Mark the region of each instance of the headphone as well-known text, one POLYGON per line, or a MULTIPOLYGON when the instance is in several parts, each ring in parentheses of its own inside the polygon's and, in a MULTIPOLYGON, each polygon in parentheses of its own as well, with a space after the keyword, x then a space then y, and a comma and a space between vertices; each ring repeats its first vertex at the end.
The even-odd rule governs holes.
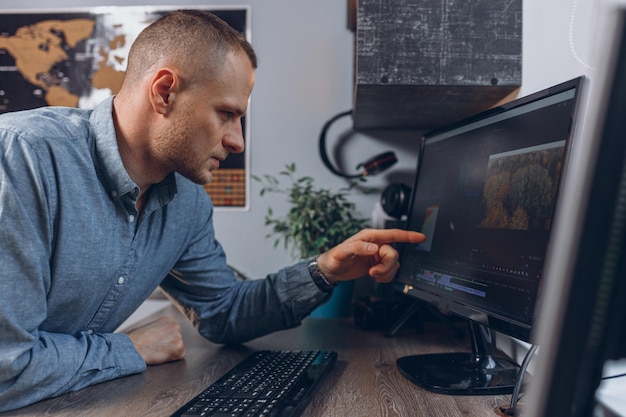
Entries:
POLYGON ((319 142, 319 150, 322 161, 327 168, 335 175, 345 178, 360 178, 369 175, 375 175, 384 171, 396 163, 397 159, 394 153, 390 151, 379 154, 358 165, 356 169, 361 168, 362 172, 358 174, 346 174, 340 171, 333 166, 326 152, 326 141, 327 131, 335 121, 341 118, 352 114, 352 110, 348 110, 340 113, 334 116, 325 123, 320 133, 319 142))

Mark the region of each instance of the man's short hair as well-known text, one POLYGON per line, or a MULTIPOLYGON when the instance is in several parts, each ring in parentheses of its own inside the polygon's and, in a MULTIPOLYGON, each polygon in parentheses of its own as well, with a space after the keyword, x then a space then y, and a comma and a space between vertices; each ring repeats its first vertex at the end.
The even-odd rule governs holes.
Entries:
POLYGON ((227 23, 213 14, 205 11, 197 10, 177 10, 160 18, 148 26, 138 35, 129 52, 126 74, 124 83, 133 85, 144 76, 147 72, 159 66, 175 63, 187 72, 187 76, 193 81, 201 81, 210 78, 225 61, 226 56, 230 53, 240 51, 247 55, 253 68, 257 69, 257 58, 254 50, 243 34, 234 29, 227 23))

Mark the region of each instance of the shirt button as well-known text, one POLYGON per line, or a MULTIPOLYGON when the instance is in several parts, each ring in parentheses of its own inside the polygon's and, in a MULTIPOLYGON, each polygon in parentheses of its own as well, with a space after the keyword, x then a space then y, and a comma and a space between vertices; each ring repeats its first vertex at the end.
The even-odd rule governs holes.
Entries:
POLYGON ((130 223, 134 222, 135 218, 135 216, 133 215, 129 215, 128 220, 130 223))
POLYGON ((88 334, 90 335, 94 333, 94 330, 92 329, 88 329, 87 331, 87 335, 88 334))
POLYGON ((125 277, 122 276, 118 278, 117 282, 119 285, 123 285, 125 282, 125 277))
POLYGON ((115 198, 119 195, 118 194, 117 191, 112 191, 111 194, 112 197, 115 198))

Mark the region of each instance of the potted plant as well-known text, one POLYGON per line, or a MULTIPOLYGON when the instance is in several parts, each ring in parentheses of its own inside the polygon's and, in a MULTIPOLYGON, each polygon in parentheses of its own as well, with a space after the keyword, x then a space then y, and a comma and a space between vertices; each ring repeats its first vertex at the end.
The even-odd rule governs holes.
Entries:
MULTIPOLYGON (((290 204, 290 208, 284 217, 277 217, 270 206, 265 217, 265 225, 272 228, 268 236, 277 236, 273 246, 278 246, 282 240, 285 247, 289 248, 294 259, 304 259, 324 252, 340 243, 360 230, 366 225, 367 219, 360 217, 353 202, 348 200, 348 196, 357 183, 353 182, 335 191, 315 186, 311 176, 296 177, 296 167, 294 163, 286 165, 286 169, 278 174, 288 179, 288 184, 283 186, 277 177, 269 175, 251 177, 263 185, 260 194, 275 193, 284 195, 290 204)), ((312 316, 342 316, 349 312, 353 281, 341 283, 335 290, 331 300, 313 312, 312 316), (342 312, 333 314, 330 311, 336 303, 344 303, 341 307, 342 312), (348 302, 338 300, 346 291, 348 295, 348 302)))

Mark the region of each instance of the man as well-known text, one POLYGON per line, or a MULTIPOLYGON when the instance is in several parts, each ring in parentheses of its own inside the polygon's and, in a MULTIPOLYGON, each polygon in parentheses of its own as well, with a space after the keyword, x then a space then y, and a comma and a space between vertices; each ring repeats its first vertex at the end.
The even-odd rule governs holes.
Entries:
POLYGON ((288 267, 263 279, 238 282, 227 265, 224 252, 214 236, 212 203, 202 188, 229 153, 243 152, 244 145, 240 123, 253 87, 256 56, 250 45, 235 31, 211 14, 195 11, 177 11, 157 21, 141 33, 131 48, 125 80, 118 94, 92 111, 68 108, 45 108, 2 115, 0 126, 0 411, 18 408, 40 400, 144 370, 146 366, 184 358, 184 345, 176 323, 165 318, 124 334, 112 332, 159 286, 207 338, 218 343, 239 343, 276 330, 293 327, 328 297, 334 283, 368 275, 381 282, 390 281, 398 267, 398 253, 388 244, 395 241, 420 242, 422 234, 398 230, 364 230, 314 260, 288 267))

